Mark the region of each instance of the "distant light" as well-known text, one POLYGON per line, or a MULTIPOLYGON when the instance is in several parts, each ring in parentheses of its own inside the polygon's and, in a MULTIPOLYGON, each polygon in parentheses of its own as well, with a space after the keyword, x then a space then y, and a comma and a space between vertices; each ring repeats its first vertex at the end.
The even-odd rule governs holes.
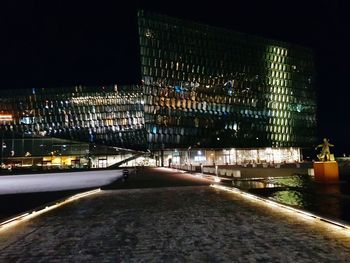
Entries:
POLYGON ((199 156, 200 155, 203 153, 200 151, 197 152, 199 156))
POLYGON ((218 136, 217 138, 218 142, 220 139, 218 136))
POLYGON ((219 177, 215 177, 214 180, 214 182, 218 182, 216 183, 221 182, 221 179, 219 177))
POLYGON ((301 112, 302 110, 302 105, 298 104, 296 108, 297 112, 301 112))
POLYGON ((0 121, 12 121, 13 120, 13 116, 9 114, 0 114, 0 121))

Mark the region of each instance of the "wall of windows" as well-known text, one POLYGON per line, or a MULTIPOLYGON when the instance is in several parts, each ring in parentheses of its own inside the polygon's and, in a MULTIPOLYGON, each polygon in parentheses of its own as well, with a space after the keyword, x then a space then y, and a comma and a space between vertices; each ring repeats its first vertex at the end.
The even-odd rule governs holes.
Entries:
POLYGON ((139 44, 142 79, 141 85, 125 86, 110 86, 51 88, 12 90, 3 90, 0 100, 0 130, 3 137, 49 136, 135 149, 159 149, 181 147, 208 147, 223 148, 230 147, 249 148, 272 147, 308 147, 314 144, 316 139, 316 114, 315 93, 312 87, 313 63, 313 53, 308 49, 286 43, 262 38, 160 15, 156 15, 140 11, 138 15, 139 44))
POLYGON ((300 149, 291 147, 287 148, 280 148, 276 147, 272 148, 252 148, 246 149, 238 148, 209 150, 200 148, 188 150, 189 149, 177 149, 164 151, 165 161, 166 167, 170 163, 174 165, 191 165, 197 166, 201 164, 210 166, 219 165, 241 165, 246 166, 246 165, 269 164, 269 165, 286 163, 297 163, 301 161, 300 149))
POLYGON ((142 98, 142 89, 138 86, 131 86, 119 87, 115 85, 106 87, 86 87, 80 86, 58 89, 16 90, 15 93, 5 90, 0 101, 1 110, 11 115, 14 120, 1 123, 1 129, 2 135, 8 138, 26 136, 45 136, 63 138, 85 141, 98 144, 121 146, 127 148, 144 148, 146 144, 146 136, 144 126, 144 112, 142 98))
POLYGON ((145 107, 145 118, 148 140, 153 147, 159 148, 162 143, 173 146, 178 145, 256 147, 276 147, 309 146, 316 141, 316 114, 315 93, 312 87, 313 63, 313 53, 308 49, 282 42, 261 38, 169 17, 140 11, 138 17, 141 61, 145 107))

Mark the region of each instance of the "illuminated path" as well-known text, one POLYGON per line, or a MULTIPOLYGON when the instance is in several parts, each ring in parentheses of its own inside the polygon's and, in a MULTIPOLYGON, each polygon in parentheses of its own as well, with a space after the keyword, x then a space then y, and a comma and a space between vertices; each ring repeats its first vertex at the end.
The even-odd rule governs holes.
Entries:
MULTIPOLYGON (((165 182, 163 187, 136 189, 110 190, 102 191, 94 195, 80 199, 28 221, 19 224, 14 228, 5 229, 0 232, 0 262, 145 262, 349 262, 350 254, 350 233, 321 224, 309 219, 299 218, 253 201, 245 199, 241 196, 209 187, 207 181, 194 178, 192 186, 166 187, 165 182)), ((159 173, 159 169, 144 172, 144 180, 152 177, 148 174, 159 173)), ((180 174, 168 175, 164 171, 164 176, 180 177, 180 174)))
POLYGON ((122 170, 104 170, 102 171, 95 171, 73 172, 58 173, 38 174, 22 175, 4 176, 0 176, 0 195, 9 194, 25 193, 44 192, 68 190, 77 189, 97 187, 111 183, 122 176, 122 170))

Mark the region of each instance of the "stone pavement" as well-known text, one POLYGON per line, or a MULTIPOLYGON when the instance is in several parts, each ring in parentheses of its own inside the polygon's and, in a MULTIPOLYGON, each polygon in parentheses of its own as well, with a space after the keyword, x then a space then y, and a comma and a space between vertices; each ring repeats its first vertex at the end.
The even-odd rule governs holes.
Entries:
POLYGON ((92 196, 79 200, 6 230, 0 231, 0 262, 349 262, 350 254, 350 235, 341 230, 326 226, 309 219, 299 219, 288 214, 246 199, 240 196, 214 189, 204 185, 115 190, 106 190, 92 196))
POLYGON ((208 179, 199 178, 194 176, 184 176, 184 171, 174 169, 166 168, 138 168, 136 175, 132 169, 129 179, 124 182, 122 180, 114 181, 116 182, 102 188, 106 190, 115 189, 129 189, 152 188, 164 187, 185 186, 192 186, 209 185, 213 182, 208 179))

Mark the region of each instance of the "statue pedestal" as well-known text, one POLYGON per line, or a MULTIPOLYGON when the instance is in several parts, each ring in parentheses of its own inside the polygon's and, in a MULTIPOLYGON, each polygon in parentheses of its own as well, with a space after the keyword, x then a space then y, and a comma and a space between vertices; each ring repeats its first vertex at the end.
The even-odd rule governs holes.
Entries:
POLYGON ((314 162, 313 164, 315 179, 315 181, 320 182, 328 183, 329 182, 338 182, 339 180, 339 174, 338 163, 335 161, 329 161, 327 162, 314 162))

